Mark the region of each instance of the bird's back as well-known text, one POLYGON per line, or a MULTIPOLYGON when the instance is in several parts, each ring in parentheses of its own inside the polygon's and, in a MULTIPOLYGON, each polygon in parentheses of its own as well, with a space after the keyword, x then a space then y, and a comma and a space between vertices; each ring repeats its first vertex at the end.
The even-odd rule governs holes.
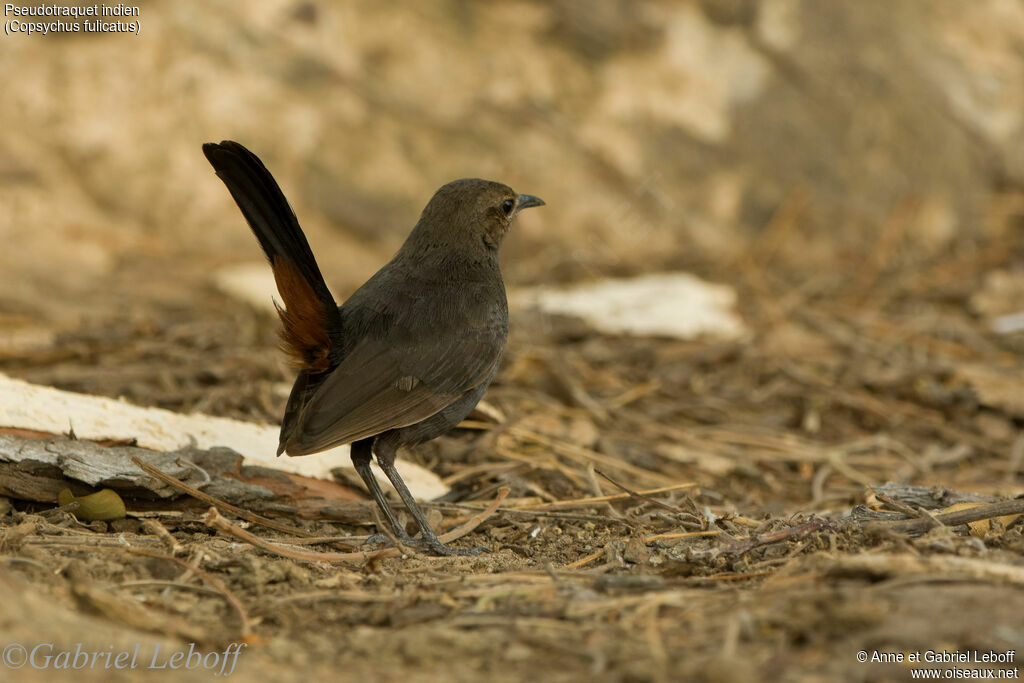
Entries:
POLYGON ((291 454, 311 453, 424 420, 457 401, 461 396, 491 379, 505 347, 508 328, 507 300, 496 259, 466 259, 449 251, 437 252, 444 257, 433 263, 420 252, 414 265, 406 262, 402 251, 361 287, 339 308, 342 327, 332 346, 331 366, 327 372, 316 375, 299 373, 282 423, 281 446, 291 454))

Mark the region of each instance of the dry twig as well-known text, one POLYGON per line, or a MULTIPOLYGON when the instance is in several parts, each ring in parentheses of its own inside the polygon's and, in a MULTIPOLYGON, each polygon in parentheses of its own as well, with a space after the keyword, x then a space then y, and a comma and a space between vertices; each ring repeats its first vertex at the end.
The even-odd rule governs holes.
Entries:
POLYGON ((136 456, 132 456, 132 461, 148 474, 193 497, 244 519, 281 532, 308 538, 311 534, 305 530, 277 522, 220 500, 188 485, 176 478, 143 461, 136 456))

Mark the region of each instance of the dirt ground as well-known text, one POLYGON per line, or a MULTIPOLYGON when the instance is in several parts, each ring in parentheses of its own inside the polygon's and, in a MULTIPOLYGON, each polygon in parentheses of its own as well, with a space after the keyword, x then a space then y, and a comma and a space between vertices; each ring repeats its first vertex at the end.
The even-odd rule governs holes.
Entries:
MULTIPOLYGON (((138 520, 84 525, 35 503, 5 502, 2 573, 6 587, 0 622, 12 642, 139 642, 181 649, 193 641, 210 650, 243 640, 238 672, 248 680, 297 680, 319 675, 378 680, 838 680, 907 680, 911 663, 859 663, 857 653, 1006 652, 1022 643, 1024 525, 1007 520, 983 528, 939 527, 920 535, 867 525, 854 507, 886 508, 871 488, 889 481, 934 488, 930 508, 946 507, 957 491, 1003 498, 1021 494, 1021 334, 994 335, 979 307, 1000 305, 996 273, 1013 274, 1024 244, 1018 225, 999 242, 962 244, 911 269, 880 266, 856 280, 801 265, 805 239, 795 225, 770 233, 735 264, 694 263, 694 270, 738 273, 742 314, 754 333, 739 343, 603 337, 569 321, 518 314, 507 359, 488 400, 509 416, 505 424, 458 432, 404 455, 438 471, 455 488, 451 501, 430 506, 452 527, 508 486, 508 503, 459 544, 485 546, 490 552, 467 558, 397 557, 339 566, 277 557, 216 532, 201 521, 206 506, 180 503, 154 518, 171 534, 162 541, 138 520), (623 494, 610 502, 586 502, 587 497, 623 494)), ((168 280, 188 306, 168 303, 139 315, 116 310, 84 328, 56 330, 60 344, 45 352, 4 355, 2 371, 32 381, 176 409, 273 421, 282 409, 281 383, 289 379, 275 350, 274 321, 212 291, 191 290, 168 280)), ((314 520, 291 520, 317 536, 366 535, 367 529, 314 520)), ((281 534, 243 522, 253 533, 273 541, 281 534)), ((201 668, 177 673, 198 680, 211 674, 201 668)))
MULTIPOLYGON (((52 503, 0 496, 0 681, 205 681, 226 676, 249 681, 904 681, 933 668, 939 677, 1019 677, 1024 630, 1024 522, 1012 513, 1024 494, 1024 50, 1024 10, 1015 2, 927 3, 711 0, 326 3, 289 0, 217 3, 184 1, 143 5, 141 34, 2 37, 0 62, 14 65, 0 107, 0 373, 45 385, 152 406, 277 424, 292 377, 277 349, 276 320, 214 287, 214 272, 261 258, 253 239, 200 153, 200 143, 234 137, 259 152, 282 184, 336 293, 343 298, 391 256, 433 188, 465 174, 499 179, 549 204, 520 219, 502 249, 509 289, 683 270, 735 289, 746 335, 731 341, 606 335, 573 320, 516 308, 504 363, 485 399, 505 420, 481 420, 400 456, 428 467, 452 486, 451 496, 426 506, 441 531, 471 520, 507 488, 501 507, 455 545, 487 548, 473 557, 393 556, 335 564, 274 554, 206 522, 208 506, 184 495, 164 503, 127 499, 128 519, 84 524, 52 503)), ((374 507, 356 490, 350 519, 275 517, 302 533, 286 533, 221 512, 233 525, 293 552, 345 552, 373 531, 374 507)))

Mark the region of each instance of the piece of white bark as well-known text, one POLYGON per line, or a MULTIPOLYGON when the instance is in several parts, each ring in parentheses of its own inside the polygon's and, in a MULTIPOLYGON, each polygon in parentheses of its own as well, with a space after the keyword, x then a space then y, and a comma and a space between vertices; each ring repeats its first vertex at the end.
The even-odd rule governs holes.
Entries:
POLYGON ((734 310, 737 292, 727 285, 709 283, 685 272, 644 275, 636 278, 609 279, 567 287, 541 287, 512 291, 509 302, 518 307, 535 308, 546 313, 578 317, 600 332, 641 336, 660 336, 689 339, 703 336, 730 340, 743 335, 747 330, 734 310))
MULTIPOLYGON (((162 409, 139 407, 123 401, 71 392, 35 385, 0 374, 0 427, 15 427, 59 434, 73 430, 77 438, 91 440, 116 439, 135 439, 140 447, 161 451, 172 451, 191 445, 202 450, 222 445, 237 452, 249 463, 317 478, 330 479, 333 468, 351 468, 348 446, 342 446, 314 455, 293 458, 276 456, 279 428, 201 414, 185 415, 162 409)), ((427 501, 444 495, 449 489, 434 473, 400 458, 397 466, 414 496, 427 501)), ((390 484, 377 468, 376 475, 384 487, 390 484)))

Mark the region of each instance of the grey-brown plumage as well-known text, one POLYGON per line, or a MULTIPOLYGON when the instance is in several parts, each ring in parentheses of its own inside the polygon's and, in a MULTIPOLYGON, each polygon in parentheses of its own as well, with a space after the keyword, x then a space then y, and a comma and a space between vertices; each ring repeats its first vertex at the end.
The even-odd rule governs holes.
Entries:
POLYGON ((338 308, 330 294, 303 233, 281 190, 258 158, 237 142, 206 143, 202 150, 235 199, 271 263, 284 306, 280 308, 283 348, 301 369, 288 399, 280 435, 279 454, 306 455, 350 442, 354 466, 370 490, 395 533, 409 542, 368 466, 373 453, 420 527, 422 543, 438 555, 459 552, 440 543, 393 465, 398 447, 428 441, 457 425, 477 404, 497 371, 508 333, 507 301, 498 262, 498 249, 518 210, 545 203, 532 195, 517 194, 504 184, 478 179, 456 180, 437 190, 410 235, 395 256, 338 308))

